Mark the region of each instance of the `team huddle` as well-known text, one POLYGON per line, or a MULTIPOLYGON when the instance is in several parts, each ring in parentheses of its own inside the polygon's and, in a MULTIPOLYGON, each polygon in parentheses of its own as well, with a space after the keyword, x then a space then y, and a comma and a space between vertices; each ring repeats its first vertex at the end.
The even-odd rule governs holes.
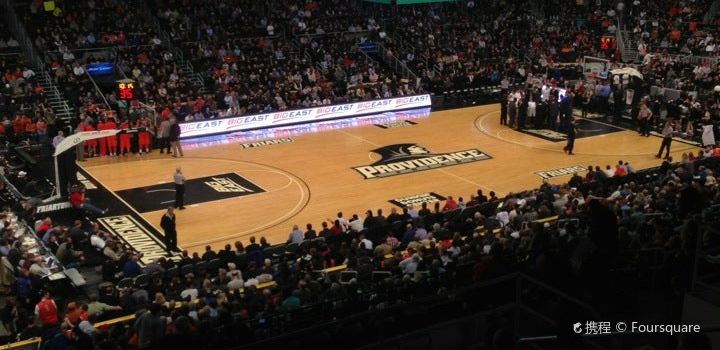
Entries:
POLYGON ((92 119, 88 118, 83 122, 78 125, 77 131, 113 130, 118 129, 122 131, 117 135, 111 136, 84 142, 84 154, 90 157, 99 156, 109 156, 113 157, 122 155, 126 156, 133 152, 133 146, 131 142, 135 138, 137 154, 149 153, 151 148, 151 138, 152 126, 150 120, 144 117, 138 119, 132 124, 127 119, 118 124, 113 116, 99 120, 95 126, 92 119))

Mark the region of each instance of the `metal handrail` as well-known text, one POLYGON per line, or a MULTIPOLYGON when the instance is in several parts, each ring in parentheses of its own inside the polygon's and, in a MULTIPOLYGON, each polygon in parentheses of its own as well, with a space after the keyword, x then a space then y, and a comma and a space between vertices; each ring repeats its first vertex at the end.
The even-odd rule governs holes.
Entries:
POLYGON ((195 78, 199 84, 204 89, 205 87, 204 80, 200 74, 196 72, 189 60, 186 60, 182 52, 175 44, 175 43, 167 32, 163 28, 157 17, 153 15, 152 11, 149 6, 147 1, 135 1, 140 3, 139 9, 141 7, 143 15, 151 24, 161 39, 163 43, 174 56, 177 61, 189 71, 188 78, 195 78))
POLYGON ((59 99, 60 103, 59 111, 64 114, 69 115, 74 114, 64 97, 59 91, 54 83, 52 78, 46 69, 47 60, 37 52, 32 41, 27 33, 23 24, 19 22, 19 18, 10 0, 2 0, 0 7, 4 9, 5 17, 11 31, 15 38, 20 44, 23 53, 29 60, 29 65, 35 66, 38 75, 42 76, 49 86, 49 91, 45 90, 48 95, 54 94, 59 99))
POLYGON ((392 53, 388 54, 388 50, 383 44, 378 42, 377 44, 380 51, 381 58, 385 61, 386 64, 391 65, 394 70, 399 73, 406 78, 411 78, 416 81, 417 75, 408 68, 406 64, 401 61, 392 53))
POLYGON ((37 53, 34 48, 33 43, 25 30, 24 26, 19 22, 18 17, 13 7, 11 0, 2 0, 2 3, 0 7, 4 7, 5 19, 6 19, 10 29, 15 38, 19 43, 24 53, 34 65, 40 67, 44 66, 44 62, 37 53))
POLYGON ((420 52, 414 45, 407 43, 397 31, 393 31, 393 40, 395 44, 399 49, 413 54, 414 57, 423 61, 424 65, 427 69, 432 69, 435 74, 438 75, 442 72, 441 71, 438 64, 436 64, 431 67, 429 62, 427 58, 421 55, 420 56, 420 52))
POLYGON ((104 94, 95 81, 89 73, 87 69, 86 68, 84 69, 86 74, 98 93, 99 93, 103 100, 105 105, 109 111, 110 109, 111 111, 111 107, 104 94))
POLYGON ((43 70, 39 73, 42 74, 46 80, 50 85, 50 87, 55 95, 56 96, 61 99, 61 105, 63 112, 69 115, 73 115, 73 111, 68 105, 67 101, 61 93, 60 93, 55 84, 53 84, 52 79, 49 74, 46 70, 43 70))
POLYGON ((709 9, 705 14, 703 18, 702 22, 706 24, 710 23, 715 15, 720 9, 720 0, 714 0, 709 9))

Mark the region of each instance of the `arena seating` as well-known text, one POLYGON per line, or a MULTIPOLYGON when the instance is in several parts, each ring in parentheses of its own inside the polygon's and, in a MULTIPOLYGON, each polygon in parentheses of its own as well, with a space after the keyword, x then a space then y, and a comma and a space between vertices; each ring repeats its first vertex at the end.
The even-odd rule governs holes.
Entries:
POLYGON ((633 2, 628 7, 625 25, 632 33, 638 45, 642 45, 642 51, 651 52, 667 51, 671 53, 690 54, 701 56, 715 55, 717 51, 713 40, 708 40, 717 34, 717 26, 704 24, 703 18, 713 1, 699 1, 689 2, 669 0, 654 2, 648 6, 633 2))
MULTIPOLYGON (((99 301, 111 305, 120 305, 128 316, 95 325, 97 342, 127 342, 133 334, 133 326, 120 331, 104 330, 106 326, 131 322, 153 304, 163 305, 161 314, 171 317, 170 331, 161 341, 173 344, 181 340, 197 342, 213 334, 212 346, 239 345, 305 327, 307 321, 315 322, 342 310, 346 316, 382 304, 387 306, 429 296, 439 288, 457 288, 475 281, 487 281, 517 271, 541 278, 552 285, 563 287, 569 281, 549 272, 561 266, 538 264, 543 256, 572 240, 593 242, 603 254, 586 256, 590 261, 611 256, 613 263, 604 260, 604 269, 613 273, 640 271, 648 265, 655 266, 668 257, 658 247, 680 252, 697 237, 698 213, 713 203, 692 200, 700 188, 690 182, 695 176, 700 178, 700 185, 715 183, 714 174, 720 170, 720 158, 709 158, 674 166, 666 163, 662 167, 610 178, 587 176, 577 188, 545 185, 538 189, 510 195, 503 199, 488 199, 472 194, 469 201, 458 209, 442 211, 440 204, 433 210, 415 212, 416 208, 407 208, 405 213, 387 219, 365 218, 363 231, 334 234, 329 231, 302 243, 275 246, 237 243, 217 252, 207 249, 203 255, 185 256, 177 263, 163 259, 143 267, 139 275, 127 277, 133 254, 112 242, 112 237, 99 235, 108 241, 104 256, 121 256, 117 261, 109 258, 102 264, 107 283, 100 286, 99 301), (246 338, 225 332, 240 329, 255 336, 246 338), (607 216, 617 217, 618 226, 608 224, 607 216), (364 239, 370 239, 373 249, 367 251, 364 239), (683 234, 664 228, 680 227, 683 234), (182 324, 190 326, 179 330, 182 324)), ((88 260, 96 251, 85 241, 72 249, 84 250, 88 260)), ((53 229, 49 241, 63 241, 66 233, 53 229)), ((28 301, 17 307, 33 306, 38 290, 33 288, 28 301)), ((588 261, 587 268, 599 268, 588 261)), ((716 191, 716 186, 701 190, 716 191)), ((705 198, 716 198, 712 193, 705 198)))
MULTIPOLYGON (((473 193, 457 210, 407 208, 395 218, 365 217, 362 231, 353 232, 338 221, 336 231, 315 232, 300 244, 237 243, 222 250, 165 259, 143 266, 136 265, 137 254, 110 235, 84 226, 90 237, 48 222, 6 187, 24 187, 29 181, 14 170, 13 157, 5 159, 9 175, 0 192, 0 201, 31 225, 39 221, 34 233, 62 263, 100 267, 103 280, 97 291, 98 302, 123 308, 75 318, 44 336, 48 340, 63 327, 76 335, 72 345, 82 348, 89 333, 100 349, 136 341, 140 317, 168 317, 162 337, 152 339, 154 346, 216 348, 260 343, 288 335, 350 346, 362 346, 363 331, 373 330, 373 342, 488 308, 518 291, 507 288, 499 292, 481 283, 509 279, 517 274, 533 277, 580 299, 587 297, 594 306, 608 313, 629 305, 607 305, 604 293, 616 292, 611 282, 620 277, 630 286, 653 285, 684 291, 699 236, 701 248, 714 249, 716 232, 705 227, 699 215, 720 204, 716 175, 720 170, 720 160, 709 149, 662 166, 617 177, 594 173, 567 185, 545 185, 498 199, 473 193), (76 323, 86 317, 94 329, 76 323), (575 250, 579 246, 592 246, 595 250, 575 250)), ((117 95, 103 96, 87 77, 82 66, 98 59, 92 52, 107 54, 127 76, 139 81, 138 99, 188 120, 365 100, 430 91, 445 98, 451 108, 471 104, 481 92, 504 101, 507 93, 522 85, 565 84, 594 95, 597 85, 565 77, 570 70, 582 77, 582 66, 559 69, 557 62, 576 64, 585 55, 621 61, 614 47, 601 48, 600 41, 625 27, 635 34, 628 40, 648 46, 639 68, 644 88, 628 108, 646 97, 656 117, 669 113, 683 114, 678 130, 700 125, 706 113, 714 123, 720 116, 714 88, 720 81, 717 64, 717 19, 707 24, 699 23, 711 1, 618 2, 551 0, 528 7, 526 1, 476 1, 388 8, 349 0, 325 1, 280 1, 282 7, 251 0, 155 0, 150 6, 173 43, 163 43, 130 2, 103 0, 73 2, 56 0, 48 12, 41 1, 20 1, 24 21, 37 49, 48 51, 49 67, 63 92, 88 116, 101 116, 105 98, 116 109, 117 95), (360 44, 380 42, 422 79, 420 87, 406 81, 360 44), (173 45, 203 77, 206 91, 201 91, 179 67, 173 45), (649 86, 678 90, 679 99, 650 94, 649 86), (671 54, 705 56, 705 61, 691 60, 671 54)), ((0 36, 0 117, 10 117, 4 128, 11 142, 40 141, 27 125, 51 117, 42 94, 14 48, 7 48, 8 39, 0 36)), ((17 304, 7 303, 11 338, 37 344, 33 309, 47 283, 20 241, 7 234, 0 243, 0 254, 12 269, 2 287, 17 299, 17 304)), ((58 301, 59 315, 65 315, 70 301, 85 307, 89 301, 84 297, 58 301)), ((628 90, 609 82, 619 101, 628 90)), ((607 104, 595 108, 605 112, 607 104)))

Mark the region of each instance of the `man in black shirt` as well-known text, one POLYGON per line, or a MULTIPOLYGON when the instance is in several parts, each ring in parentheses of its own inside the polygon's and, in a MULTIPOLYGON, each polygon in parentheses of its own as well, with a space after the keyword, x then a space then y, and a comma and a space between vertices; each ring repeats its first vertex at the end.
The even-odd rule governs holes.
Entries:
POLYGON ((207 261, 213 260, 214 259, 218 257, 217 253, 213 251, 211 246, 209 245, 208 244, 205 248, 205 253, 201 256, 202 260, 207 261))
POLYGON ((183 157, 183 153, 181 145, 179 141, 181 131, 178 123, 175 118, 170 118, 170 130, 168 139, 169 139, 173 155, 171 156, 176 157, 178 156, 183 157))
POLYGON ((421 209, 418 211, 418 215, 422 217, 425 217, 432 213, 431 212, 427 207, 427 202, 423 202, 421 205, 421 209))
POLYGON ((581 186, 583 181, 582 177, 577 174, 579 173, 574 173, 570 180, 569 179, 568 185, 573 188, 577 188, 581 186))
POLYGON ((319 237, 328 238, 332 236, 333 236, 332 232, 328 227, 328 226, 327 222, 322 222, 322 229, 319 234, 319 237))
POLYGON ((250 244, 246 247, 246 251, 248 254, 254 251, 262 249, 259 244, 256 243, 256 239, 253 235, 249 238, 250 244))
POLYGON ((308 223, 306 226, 306 231, 304 234, 304 238, 305 240, 309 240, 313 239, 317 237, 316 231, 313 229, 312 224, 308 223))
POLYGON ((391 224, 394 222, 399 221, 401 220, 401 216, 397 213, 397 209, 394 207, 391 208, 391 213, 389 214, 387 218, 387 222, 391 224))
POLYGON ((577 129, 574 118, 570 118, 570 124, 568 125, 567 134, 567 143, 563 150, 569 155, 573 155, 573 151, 575 139, 576 137, 577 129))
POLYGON ((232 247, 230 244, 226 244, 223 249, 218 252, 217 256, 222 262, 226 264, 233 261, 236 255, 234 251, 233 252, 232 247))
POLYGON ((161 226, 164 232, 165 242, 166 248, 169 254, 176 249, 177 241, 176 223, 174 211, 174 207, 169 207, 166 212, 161 219, 161 226))
POLYGON ((478 204, 482 204, 488 201, 488 199, 486 195, 484 195, 482 189, 478 189, 477 191, 477 195, 476 199, 478 203, 478 204))

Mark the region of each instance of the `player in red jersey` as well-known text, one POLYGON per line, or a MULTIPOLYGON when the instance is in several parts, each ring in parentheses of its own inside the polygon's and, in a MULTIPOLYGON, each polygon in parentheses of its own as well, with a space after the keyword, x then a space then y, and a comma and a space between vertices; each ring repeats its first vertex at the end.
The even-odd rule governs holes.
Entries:
MULTIPOLYGON (((106 138, 98 138, 97 141, 99 145, 99 155, 102 156, 106 156, 107 154, 107 143, 106 138)), ((106 123, 104 119, 100 119, 97 124, 97 130, 102 131, 102 130, 106 130, 106 123)))
MULTIPOLYGON (((114 157, 119 154, 117 147, 117 138, 115 134, 106 138, 108 149, 110 156, 114 157)), ((117 125, 112 117, 106 120, 105 126, 105 130, 113 130, 117 129, 117 125)))
MULTIPOLYGON (((85 142, 86 153, 88 154, 88 157, 94 157, 96 154, 96 150, 98 142, 97 139, 93 139, 85 142)), ((96 129, 92 124, 87 122, 83 122, 82 129, 80 130, 85 131, 96 131, 96 129)))
POLYGON ((127 156, 131 153, 130 142, 130 134, 126 132, 128 132, 129 128, 129 124, 128 120, 124 120, 121 124, 120 127, 123 131, 119 136, 120 149, 118 155, 123 154, 127 156))
POLYGON ((151 140, 149 131, 151 127, 150 122, 146 117, 141 117, 143 118, 137 120, 136 126, 139 130, 138 135, 138 154, 142 154, 143 152, 148 153, 150 152, 150 148, 151 140))

